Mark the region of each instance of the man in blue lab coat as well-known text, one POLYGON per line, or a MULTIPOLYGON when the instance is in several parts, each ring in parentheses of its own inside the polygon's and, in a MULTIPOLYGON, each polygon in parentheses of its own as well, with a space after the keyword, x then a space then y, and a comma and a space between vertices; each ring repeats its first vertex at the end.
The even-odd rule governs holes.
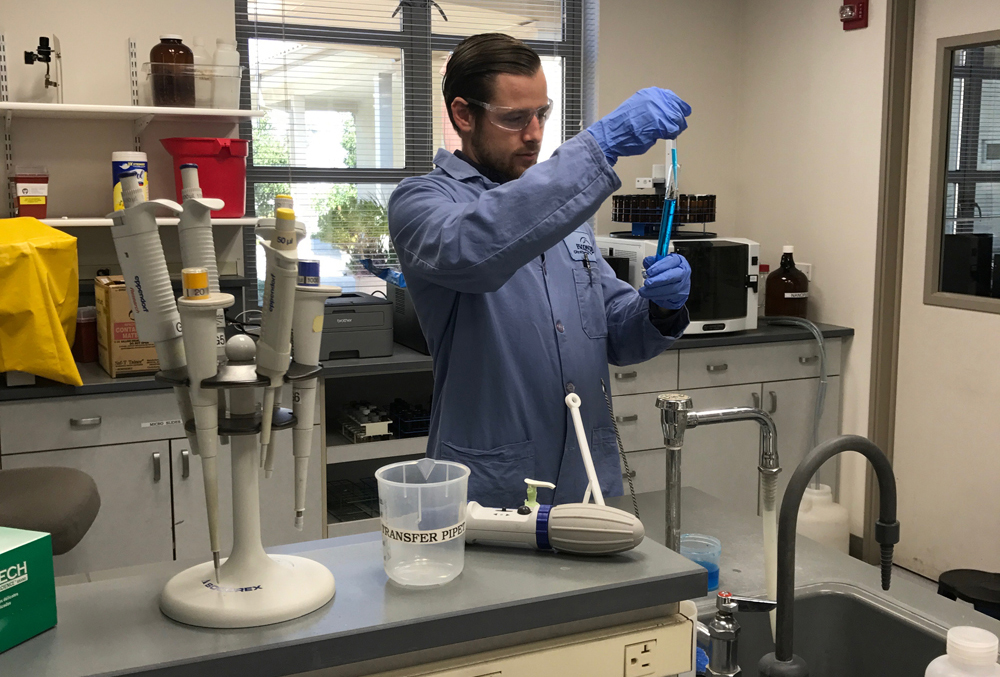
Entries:
POLYGON ((588 479, 564 398, 570 391, 580 395, 582 417, 603 494, 621 495, 622 479, 615 434, 603 391, 610 388, 608 364, 625 365, 650 360, 678 339, 689 322, 685 304, 690 286, 690 268, 681 255, 645 260, 647 279, 639 292, 617 278, 596 247, 593 231, 586 221, 621 184, 612 167, 619 156, 643 154, 660 138, 675 138, 685 127, 691 108, 670 91, 652 88, 640 91, 612 113, 560 146, 550 159, 536 165, 544 124, 552 108, 539 57, 529 46, 504 34, 483 34, 466 39, 453 52, 444 77, 443 92, 451 121, 462 140, 462 151, 438 150, 432 173, 400 182, 388 205, 390 232, 434 362, 434 389, 427 455, 470 466, 469 499, 490 507, 516 507, 524 502, 526 477, 555 483, 556 490, 539 492, 540 503, 581 502, 588 479))

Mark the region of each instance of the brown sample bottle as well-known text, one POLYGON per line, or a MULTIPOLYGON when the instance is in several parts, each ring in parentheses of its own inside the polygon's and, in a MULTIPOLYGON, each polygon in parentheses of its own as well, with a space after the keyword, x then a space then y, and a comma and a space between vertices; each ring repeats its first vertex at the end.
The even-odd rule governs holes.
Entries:
POLYGON ((150 65, 152 80, 152 91, 154 106, 195 107, 194 55, 191 49, 182 43, 181 35, 162 35, 158 44, 153 47, 150 54, 150 65))
POLYGON ((765 317, 786 316, 806 318, 809 293, 808 289, 809 281, 805 274, 795 266, 793 255, 794 251, 793 246, 784 246, 780 266, 768 275, 766 282, 765 317))

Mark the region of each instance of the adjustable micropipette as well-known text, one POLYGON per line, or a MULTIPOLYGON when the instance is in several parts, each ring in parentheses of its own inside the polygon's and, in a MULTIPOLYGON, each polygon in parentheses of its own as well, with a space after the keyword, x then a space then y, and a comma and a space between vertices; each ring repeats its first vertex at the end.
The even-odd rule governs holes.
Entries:
MULTIPOLYGON (((154 344, 161 371, 169 371, 187 367, 187 357, 181 331, 181 321, 170 280, 155 218, 156 208, 165 207, 175 212, 182 212, 181 206, 170 200, 157 200, 144 202, 142 189, 134 172, 127 172, 121 175, 123 202, 126 208, 108 215, 115 221, 111 231, 132 308, 138 336, 140 340, 154 344)), ((175 386, 174 390, 185 425, 195 417, 190 390, 184 386, 175 386)), ((206 501, 209 507, 210 535, 214 532, 211 528, 213 502, 217 516, 217 494, 206 483, 206 501)), ((193 454, 201 454, 202 450, 196 432, 186 432, 193 454)), ((217 529, 211 543, 217 576, 220 559, 217 529)), ((215 476, 210 468, 205 472, 206 476, 215 476)))
POLYGON ((257 346, 257 372, 270 380, 270 385, 264 391, 261 432, 261 464, 265 469, 265 477, 269 477, 273 471, 273 450, 270 445, 271 428, 276 391, 281 387, 290 362, 291 348, 291 336, 295 289, 298 274, 297 267, 295 216, 291 209, 278 208, 276 214, 274 234, 270 242, 260 242, 266 253, 266 269, 264 295, 262 306, 261 333, 257 346))
MULTIPOLYGON (((299 261, 299 284, 295 289, 292 337, 294 341, 294 363, 310 367, 318 366, 322 335, 325 299, 342 294, 339 287, 328 287, 305 283, 318 277, 318 271, 307 270, 316 262, 299 261)), ((295 487, 295 529, 303 529, 306 497, 306 482, 313 438, 313 426, 317 384, 317 377, 293 381, 293 412, 297 421, 293 430, 293 447, 295 487)))

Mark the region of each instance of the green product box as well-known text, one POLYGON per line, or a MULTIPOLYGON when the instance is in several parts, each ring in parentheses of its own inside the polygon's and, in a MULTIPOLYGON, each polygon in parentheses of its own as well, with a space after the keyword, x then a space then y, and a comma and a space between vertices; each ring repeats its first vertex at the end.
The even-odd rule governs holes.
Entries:
POLYGON ((0 527, 0 653, 55 626, 57 621, 56 603, 51 536, 47 533, 0 527))

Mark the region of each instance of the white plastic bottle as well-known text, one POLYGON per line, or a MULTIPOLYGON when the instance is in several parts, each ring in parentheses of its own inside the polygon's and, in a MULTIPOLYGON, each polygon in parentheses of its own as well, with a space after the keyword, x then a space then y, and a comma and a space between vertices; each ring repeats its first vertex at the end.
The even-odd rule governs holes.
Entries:
POLYGON ((214 56, 205 37, 195 35, 192 48, 195 70, 195 106, 205 108, 212 107, 213 95, 213 78, 212 69, 214 56))
POLYGON ((994 634, 979 628, 968 626, 956 626, 947 631, 947 654, 934 659, 928 666, 925 672, 925 677, 1000 677, 1000 667, 997 663, 998 639, 994 634))
POLYGON ((240 58, 235 40, 220 38, 216 42, 216 49, 214 57, 214 64, 216 69, 213 92, 213 107, 224 109, 239 109, 240 78, 239 73, 240 58))
POLYGON ((800 534, 848 554, 850 538, 847 509, 833 501, 831 486, 821 484, 818 489, 807 488, 800 505, 796 531, 800 534))

